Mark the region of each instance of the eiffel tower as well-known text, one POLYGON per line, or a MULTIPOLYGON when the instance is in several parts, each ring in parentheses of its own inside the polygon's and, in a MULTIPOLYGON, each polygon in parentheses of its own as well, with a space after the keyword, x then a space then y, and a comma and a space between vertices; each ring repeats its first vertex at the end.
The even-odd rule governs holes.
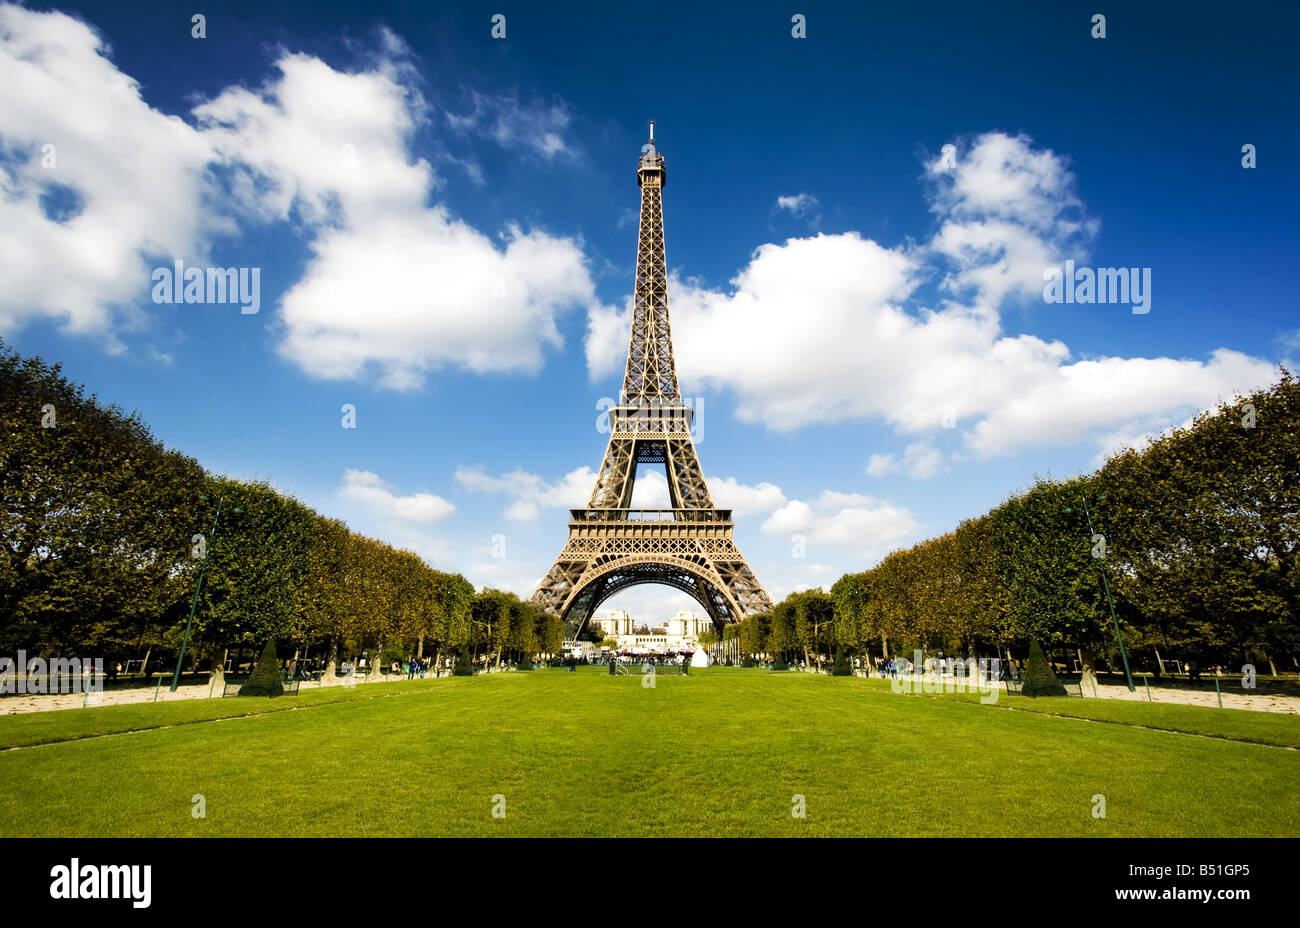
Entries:
POLYGON ((574 639, 600 604, 624 588, 647 583, 667 584, 693 596, 706 611, 720 635, 724 624, 773 608, 771 602, 734 542, 731 510, 714 508, 691 436, 695 410, 682 399, 676 375, 669 323, 665 249, 661 197, 666 177, 664 158, 654 149, 654 122, 637 169, 641 203, 633 318, 625 379, 618 405, 609 410, 610 440, 587 508, 571 510, 568 542, 532 596, 533 601, 565 618, 565 637, 574 639), (665 464, 671 509, 630 509, 637 467, 641 463, 665 464))

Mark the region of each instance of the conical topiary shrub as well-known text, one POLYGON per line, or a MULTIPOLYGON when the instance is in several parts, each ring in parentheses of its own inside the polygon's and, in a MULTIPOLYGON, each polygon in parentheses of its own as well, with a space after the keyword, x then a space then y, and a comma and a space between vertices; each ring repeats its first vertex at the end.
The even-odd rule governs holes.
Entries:
POLYGON ((516 667, 516 671, 531 671, 533 668, 533 662, 531 656, 527 655, 521 655, 516 667))
POLYGON ((1026 667, 1023 690, 1026 695, 1035 696, 1065 696, 1066 692, 1047 660, 1043 650, 1037 640, 1031 641, 1026 667))
POLYGON ((284 691, 274 638, 268 641, 248 680, 241 685, 238 692, 238 696, 252 696, 275 697, 283 695, 284 691))
POLYGON ((468 642, 461 649, 457 656, 453 671, 453 675, 458 676, 473 676, 472 660, 468 642))
POLYGON ((773 670, 784 670, 788 669, 783 652, 779 651, 774 655, 773 666, 773 670))
POLYGON ((847 655, 841 647, 837 647, 835 652, 834 661, 831 670, 831 675, 838 676, 848 676, 852 675, 852 670, 847 655))

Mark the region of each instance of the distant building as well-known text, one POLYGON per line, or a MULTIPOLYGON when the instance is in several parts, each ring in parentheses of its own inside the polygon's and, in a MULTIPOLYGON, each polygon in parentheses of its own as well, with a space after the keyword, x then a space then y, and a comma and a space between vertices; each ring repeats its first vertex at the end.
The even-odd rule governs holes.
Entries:
POLYGON ((610 609, 604 616, 593 617, 592 621, 596 623, 607 637, 617 637, 621 635, 630 635, 634 633, 634 621, 626 611, 610 609))
POLYGON ((639 626, 628 613, 622 610, 608 610, 606 614, 592 619, 607 637, 615 639, 618 650, 633 653, 659 653, 693 651, 699 647, 699 636, 706 629, 712 627, 709 618, 702 618, 687 610, 680 611, 660 628, 648 629, 643 625, 639 626))
POLYGON ((699 617, 687 610, 682 610, 667 622, 667 635, 690 639, 697 643, 700 635, 707 629, 711 628, 711 620, 706 617, 699 617))

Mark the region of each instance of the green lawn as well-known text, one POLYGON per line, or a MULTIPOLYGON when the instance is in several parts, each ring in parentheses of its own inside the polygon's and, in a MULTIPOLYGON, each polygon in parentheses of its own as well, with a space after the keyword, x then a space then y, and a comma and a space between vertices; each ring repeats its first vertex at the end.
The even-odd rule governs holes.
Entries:
POLYGON ((717 668, 642 686, 639 676, 611 678, 601 671, 545 671, 325 689, 276 700, 231 699, 77 710, 0 718, 0 758, 0 836, 53 835, 787 835, 1300 835, 1300 752, 1279 745, 1300 745, 1300 718, 1206 708, 1006 697, 991 707, 961 697, 896 696, 883 681, 717 668), (191 816, 194 794, 205 797, 206 819, 191 816), (1106 818, 1093 818, 1094 794, 1105 795, 1106 818), (795 794, 805 797, 806 819, 791 816, 795 794), (505 818, 492 818, 495 795, 504 796, 505 818), (1092 722, 1048 713, 1092 715, 1092 722))

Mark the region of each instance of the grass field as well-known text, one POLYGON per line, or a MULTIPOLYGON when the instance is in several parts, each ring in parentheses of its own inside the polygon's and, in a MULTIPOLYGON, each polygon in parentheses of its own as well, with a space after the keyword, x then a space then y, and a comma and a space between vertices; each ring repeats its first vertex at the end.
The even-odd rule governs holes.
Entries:
POLYGON ((71 710, 0 718, 0 835, 188 836, 641 835, 1191 836, 1300 835, 1300 721, 1298 717, 1184 706, 1007 697, 990 707, 966 697, 897 696, 884 681, 715 668, 642 686, 639 676, 610 678, 601 670, 535 672, 330 688, 276 700, 231 699, 71 710), (805 797, 806 818, 792 817, 795 794, 805 797), (1106 818, 1093 818, 1096 794, 1105 796, 1106 818), (192 816, 194 795, 202 794, 207 817, 192 816))

